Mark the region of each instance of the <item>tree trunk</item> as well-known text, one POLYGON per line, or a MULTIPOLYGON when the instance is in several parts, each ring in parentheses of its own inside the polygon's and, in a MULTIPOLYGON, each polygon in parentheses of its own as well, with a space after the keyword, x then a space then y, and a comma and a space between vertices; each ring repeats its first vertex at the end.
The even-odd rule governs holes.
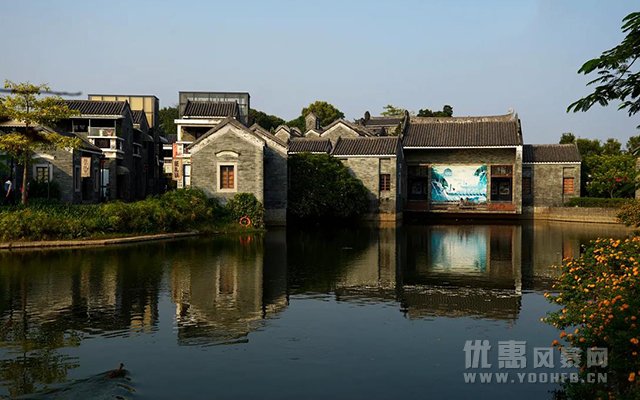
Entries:
POLYGON ((23 166, 21 198, 21 204, 26 206, 27 202, 27 192, 28 174, 29 160, 30 156, 28 152, 24 155, 23 166))

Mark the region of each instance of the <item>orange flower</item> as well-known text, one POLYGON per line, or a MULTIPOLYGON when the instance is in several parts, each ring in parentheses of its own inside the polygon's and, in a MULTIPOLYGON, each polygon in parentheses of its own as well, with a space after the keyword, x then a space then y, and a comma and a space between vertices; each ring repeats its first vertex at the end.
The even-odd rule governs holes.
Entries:
POLYGON ((631 372, 628 377, 628 381, 630 382, 634 382, 635 380, 636 374, 635 372, 631 372))
POLYGON ((631 338, 630 341, 632 344, 637 345, 640 341, 636 338, 631 338))

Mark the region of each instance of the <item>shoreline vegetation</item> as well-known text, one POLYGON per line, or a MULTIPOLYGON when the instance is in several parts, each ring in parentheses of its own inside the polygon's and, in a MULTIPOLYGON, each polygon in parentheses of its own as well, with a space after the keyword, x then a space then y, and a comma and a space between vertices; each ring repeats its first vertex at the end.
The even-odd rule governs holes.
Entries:
POLYGON ((170 192, 133 203, 114 202, 86 205, 75 205, 36 201, 26 206, 11 206, 0 209, 0 243, 8 243, 62 241, 123 239, 128 237, 184 233, 210 234, 252 231, 256 232, 264 229, 264 210, 262 205, 252 194, 240 193, 229 200, 225 206, 221 206, 216 200, 207 198, 203 191, 195 189, 184 189, 170 192), (251 221, 250 226, 243 226, 238 222, 247 215, 251 221))

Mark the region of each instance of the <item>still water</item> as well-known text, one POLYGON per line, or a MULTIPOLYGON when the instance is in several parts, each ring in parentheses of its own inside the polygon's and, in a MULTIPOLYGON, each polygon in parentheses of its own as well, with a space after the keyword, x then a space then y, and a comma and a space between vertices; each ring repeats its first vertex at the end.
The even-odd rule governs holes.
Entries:
POLYGON ((508 225, 449 224, 387 228, 272 230, 263 235, 191 239, 126 247, 0 254, 0 397, 49 398, 124 398, 139 399, 190 398, 287 399, 316 398, 349 399, 463 399, 473 397, 496 399, 551 399, 555 384, 543 383, 470 384, 464 382, 464 372, 565 372, 559 367, 533 370, 530 354, 534 347, 548 347, 558 332, 539 321, 552 307, 541 295, 550 288, 562 258, 579 254, 580 245, 600 236, 622 237, 628 234, 623 228, 561 223, 539 223, 508 225), (526 341, 527 365, 521 369, 498 369, 498 341, 526 341), (487 356, 492 368, 466 368, 464 347, 467 340, 488 340, 492 347, 487 356), (126 379, 107 379, 104 372, 116 368, 122 361, 129 373, 126 379))

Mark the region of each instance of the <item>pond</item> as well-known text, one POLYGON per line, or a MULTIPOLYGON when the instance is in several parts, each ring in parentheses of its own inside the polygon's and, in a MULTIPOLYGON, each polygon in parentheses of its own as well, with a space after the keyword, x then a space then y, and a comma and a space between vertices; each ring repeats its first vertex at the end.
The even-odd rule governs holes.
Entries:
POLYGON ((534 367, 533 348, 548 348, 559 332, 539 321, 552 307, 542 295, 550 289, 562 258, 579 255, 581 245, 598 236, 625 237, 628 231, 620 227, 561 223, 474 224, 458 222, 423 226, 409 225, 395 228, 307 229, 272 230, 262 235, 189 239, 123 247, 15 253, 0 253, 0 397, 49 398, 120 398, 143 399, 186 398, 290 399, 311 398, 365 399, 488 398, 551 399, 559 384, 546 381, 545 375, 571 372, 554 353, 555 366, 534 367), (526 343, 525 365, 507 367, 508 340, 526 343), (491 373, 492 383, 465 383, 470 373, 491 373), (480 353, 465 351, 466 346, 490 345, 485 366, 480 353), (123 363, 128 377, 109 379, 106 373, 123 363), (497 373, 509 372, 507 382, 495 383, 497 373), (528 376, 520 383, 519 372, 528 376))

